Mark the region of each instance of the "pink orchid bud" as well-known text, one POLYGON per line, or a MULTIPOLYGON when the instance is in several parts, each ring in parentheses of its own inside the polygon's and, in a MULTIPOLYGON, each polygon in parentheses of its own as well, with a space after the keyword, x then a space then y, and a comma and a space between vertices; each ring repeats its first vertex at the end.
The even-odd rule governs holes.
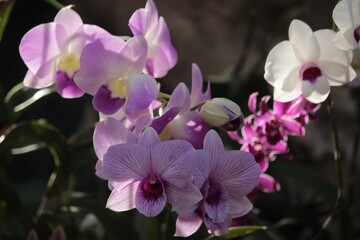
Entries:
POLYGON ((214 98, 208 101, 201 107, 200 114, 204 121, 210 125, 216 127, 221 127, 228 131, 235 131, 243 125, 244 121, 243 115, 240 108, 237 104, 230 100, 225 98, 214 98))

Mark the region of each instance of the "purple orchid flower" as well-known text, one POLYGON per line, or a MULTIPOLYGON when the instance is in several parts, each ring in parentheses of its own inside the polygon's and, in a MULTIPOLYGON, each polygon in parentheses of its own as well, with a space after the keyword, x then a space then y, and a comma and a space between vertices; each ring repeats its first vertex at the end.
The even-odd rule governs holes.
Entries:
POLYGON ((291 116, 303 126, 309 123, 310 120, 316 120, 316 114, 315 116, 316 111, 320 108, 321 104, 317 104, 309 102, 302 94, 294 100, 289 102, 282 102, 274 101, 274 105, 273 106, 274 112, 277 112, 279 116, 280 114, 285 115, 291 116))
POLYGON ((148 44, 148 51, 145 68, 147 73, 155 78, 159 78, 165 76, 169 70, 176 64, 178 56, 176 51, 173 46, 171 42, 170 35, 167 25, 163 17, 159 17, 156 6, 152 0, 148 0, 145 7, 134 12, 129 21, 129 26, 134 36, 143 36, 146 40, 148 44))
POLYGON ((111 115, 115 113, 124 106, 126 112, 134 110, 139 110, 147 108, 157 97, 158 89, 156 81, 153 77, 141 73, 144 67, 147 53, 147 44, 144 38, 140 36, 132 38, 126 42, 115 36, 109 36, 97 40, 87 45, 84 49, 80 59, 80 69, 75 77, 75 81, 82 90, 89 94, 94 96, 93 101, 93 105, 96 110, 106 115, 111 115))
POLYGON ((191 111, 191 107, 196 105, 211 98, 209 87, 207 89, 204 94, 202 91, 202 76, 200 70, 197 65, 193 64, 192 69, 192 90, 190 94, 188 89, 184 83, 180 83, 174 90, 164 111, 164 114, 153 120, 151 125, 159 134, 162 139, 183 139, 189 141, 194 147, 198 149, 202 148, 204 138, 206 134, 211 128, 203 119, 200 115, 198 110, 191 111))
POLYGON ((19 51, 22 58, 29 70, 26 75, 24 81, 25 86, 33 88, 44 88, 56 83, 57 90, 62 97, 67 98, 73 98, 80 97, 85 93, 74 83, 74 74, 79 70, 80 64, 79 59, 84 46, 98 38, 109 35, 109 33, 97 26, 84 24, 81 18, 75 11, 68 7, 60 10, 55 17, 54 22, 39 25, 33 28, 26 33, 22 39, 19 47, 19 51))
POLYGON ((191 144, 182 140, 172 140, 160 142, 159 136, 153 128, 147 128, 140 136, 137 143, 130 143, 118 144, 110 146, 104 156, 102 164, 103 168, 103 177, 109 180, 112 192, 107 202, 107 208, 116 211, 126 211, 135 208, 141 213, 147 216, 156 216, 164 209, 166 202, 172 203, 173 208, 177 208, 187 205, 194 205, 202 199, 201 193, 191 182, 191 174, 195 158, 195 151, 191 144))
POLYGON ((254 126, 249 122, 247 121, 242 129, 241 128, 242 137, 239 136, 237 132, 229 132, 230 137, 235 140, 242 144, 240 150, 244 151, 249 152, 254 156, 256 161, 260 166, 261 172, 265 172, 269 165, 269 161, 275 160, 277 154, 285 154, 288 150, 287 142, 283 140, 279 141, 275 144, 271 144, 268 142, 266 134, 265 135, 260 127, 254 126))
POLYGON ((193 206, 173 208, 179 215, 176 224, 176 236, 189 236, 195 232, 200 226, 203 221, 211 234, 220 235, 226 233, 231 223, 232 218, 240 217, 246 214, 252 209, 252 205, 246 196, 258 183, 260 171, 259 167, 256 163, 253 156, 249 153, 241 151, 231 151, 225 152, 223 144, 218 134, 213 129, 206 134, 204 141, 204 149, 198 150, 196 154, 197 159, 195 162, 193 173, 193 179, 195 184, 200 190, 203 196, 203 200, 193 206))
POLYGON ((274 108, 274 110, 270 110, 267 106, 270 96, 266 96, 262 98, 259 104, 259 111, 256 111, 256 100, 258 93, 256 92, 250 95, 248 103, 249 109, 254 115, 247 117, 254 121, 254 125, 258 127, 262 128, 263 133, 266 134, 268 142, 273 145, 277 144, 280 140, 287 140, 287 135, 291 135, 304 136, 305 132, 303 125, 296 120, 296 115, 292 114, 288 114, 284 112, 282 108, 274 108))

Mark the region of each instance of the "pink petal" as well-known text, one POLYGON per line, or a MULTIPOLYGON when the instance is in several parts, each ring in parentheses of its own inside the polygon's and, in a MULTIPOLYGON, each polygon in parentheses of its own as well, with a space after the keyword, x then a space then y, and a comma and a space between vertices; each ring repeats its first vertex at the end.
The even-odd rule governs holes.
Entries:
POLYGON ((285 128, 288 134, 290 134, 300 136, 304 136, 305 134, 305 130, 303 126, 297 121, 292 118, 286 117, 286 116, 282 118, 281 122, 282 124, 285 128))
POLYGON ((54 22, 59 24, 62 25, 67 32, 68 34, 68 36, 72 36, 79 28, 83 26, 83 22, 80 16, 72 9, 68 7, 67 7, 60 10, 55 17, 54 22))
POLYGON ((220 158, 224 153, 224 148, 223 143, 219 135, 214 130, 210 130, 206 135, 204 141, 204 149, 208 150, 210 153, 212 159, 220 159, 220 158))
POLYGON ((252 210, 253 206, 249 199, 247 197, 243 197, 242 200, 238 200, 237 198, 234 202, 232 198, 228 199, 230 208, 229 211, 230 214, 232 218, 242 217, 243 216, 247 214, 252 210))
POLYGON ((259 165, 255 161, 253 155, 247 152, 239 151, 230 151, 225 153, 223 157, 219 159, 221 168, 214 169, 211 175, 213 178, 222 183, 230 196, 236 199, 240 197, 241 198, 246 195, 257 185, 259 178, 260 173, 260 169, 259 165))
POLYGON ((191 212, 193 213, 183 214, 182 214, 177 218, 176 223, 176 231, 174 236, 185 237, 187 237, 191 235, 197 231, 200 227, 203 221, 201 217, 195 212, 191 212))
POLYGON ((120 144, 111 146, 106 153, 103 158, 103 171, 104 175, 107 179, 115 181, 119 183, 115 187, 121 188, 125 186, 130 182, 138 181, 144 177, 151 169, 150 154, 149 150, 138 145, 134 144, 120 144))
POLYGON ((67 75, 67 73, 59 71, 58 71, 56 75, 56 85, 58 93, 64 98, 76 98, 80 97, 84 95, 84 92, 75 84, 74 80, 67 75))
POLYGON ((55 71, 51 71, 53 72, 50 74, 49 74, 43 78, 40 78, 36 76, 29 70, 28 70, 23 81, 24 85, 27 87, 38 89, 47 87, 51 85, 55 82, 55 71))
POLYGON ((160 143, 160 140, 158 135, 156 131, 152 128, 148 128, 143 131, 143 132, 140 136, 138 143, 140 145, 146 147, 150 149, 153 149, 156 145, 160 143))
POLYGON ((135 11, 129 20, 129 26, 132 32, 135 36, 140 35, 145 35, 147 28, 148 30, 149 20, 149 12, 145 9, 139 9, 135 11))
POLYGON ((179 83, 172 93, 168 103, 166 109, 170 109, 176 107, 181 107, 183 110, 184 111, 190 110, 190 96, 189 91, 187 87, 184 83, 179 83))
POLYGON ((196 149, 201 149, 203 146, 203 141, 206 134, 211 128, 201 117, 198 112, 192 111, 187 111, 181 113, 171 121, 168 125, 166 129, 169 133, 171 138, 187 140, 186 141, 190 142, 196 149))
POLYGON ((117 78, 127 76, 128 69, 131 64, 129 60, 123 58, 119 53, 125 45, 124 41, 117 37, 111 37, 101 38, 85 46, 80 58, 80 69, 74 77, 77 85, 85 92, 92 95, 95 95, 101 85, 110 83, 112 81, 117 78))
POLYGON ((177 211, 179 209, 183 210, 184 208, 182 207, 189 208, 189 206, 197 206, 197 202, 198 204, 203 198, 203 197, 200 191, 196 186, 189 182, 184 186, 185 187, 179 188, 171 184, 167 185, 166 188, 166 193, 168 200, 169 203, 171 203, 173 211, 177 211))
POLYGON ((135 198, 138 187, 140 182, 138 181, 128 185, 121 189, 117 188, 113 189, 110 196, 109 197, 106 204, 106 208, 108 208, 114 211, 120 212, 125 211, 131 210, 131 209, 135 208, 135 198))
POLYGON ((132 63, 132 67, 131 71, 128 71, 128 74, 135 73, 141 73, 144 68, 148 50, 148 45, 144 37, 142 36, 137 36, 130 39, 126 42, 126 47, 130 49, 130 54, 122 55, 124 56, 128 59, 130 59, 132 63))
POLYGON ((42 24, 35 27, 28 31, 23 37, 20 44, 19 49, 20 54, 23 60, 29 69, 34 75, 38 75, 38 71, 42 68, 44 64, 47 64, 55 58, 59 56, 64 50, 64 47, 67 36, 66 30, 60 25, 55 23, 50 23, 46 24, 42 24))
POLYGON ((199 189, 202 188, 204 183, 208 180, 212 167, 212 163, 213 159, 211 157, 209 152, 205 150, 201 149, 196 151, 194 166, 193 173, 192 171, 193 179, 194 183, 199 189))
POLYGON ((251 112, 255 114, 256 113, 257 101, 257 97, 259 93, 257 92, 255 92, 251 94, 248 101, 248 107, 251 112))
POLYGON ((96 155, 99 159, 103 159, 104 155, 110 146, 123 143, 136 143, 137 139, 134 134, 127 129, 123 124, 116 120, 112 118, 107 118, 106 120, 98 123, 95 129, 93 139, 94 147, 96 155))
POLYGON ((192 82, 190 98, 191 98, 191 106, 194 106, 199 103, 206 100, 210 100, 211 98, 210 88, 210 84, 208 84, 207 89, 204 94, 202 91, 203 87, 203 79, 201 71, 197 64, 192 63, 192 82))
POLYGON ((157 97, 158 90, 157 83, 155 79, 148 75, 140 74, 134 74, 128 77, 129 85, 129 95, 127 101, 126 111, 131 110, 140 110, 148 107, 157 97))
POLYGON ((191 179, 191 171, 192 171, 195 158, 194 157, 195 150, 189 142, 182 140, 172 140, 168 141, 165 141, 158 144, 153 148, 151 153, 152 163, 152 170, 161 176, 162 179, 170 184, 174 185, 180 188, 185 186, 187 182, 191 179))
POLYGON ((272 193, 272 192, 276 192, 280 191, 280 187, 279 183, 277 183, 275 179, 269 175, 265 174, 266 173, 261 173, 259 180, 259 182, 258 186, 262 191, 272 193))

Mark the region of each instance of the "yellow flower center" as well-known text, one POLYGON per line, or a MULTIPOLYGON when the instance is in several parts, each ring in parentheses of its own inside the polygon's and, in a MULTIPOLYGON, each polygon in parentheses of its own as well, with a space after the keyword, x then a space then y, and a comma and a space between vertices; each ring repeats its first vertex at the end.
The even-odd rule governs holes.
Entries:
POLYGON ((68 52, 59 59, 59 66, 58 64, 59 70, 66 72, 69 77, 72 77, 75 72, 79 70, 80 66, 80 57, 71 52, 68 52))
POLYGON ((112 98, 126 98, 126 97, 128 94, 128 89, 129 87, 128 80, 125 76, 125 78, 120 78, 108 84, 108 88, 112 93, 112 98))

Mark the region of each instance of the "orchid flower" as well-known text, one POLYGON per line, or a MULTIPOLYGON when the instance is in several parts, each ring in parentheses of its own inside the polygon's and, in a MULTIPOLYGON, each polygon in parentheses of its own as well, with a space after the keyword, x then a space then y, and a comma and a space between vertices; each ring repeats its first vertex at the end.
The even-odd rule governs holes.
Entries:
POLYGON ((158 78, 165 76, 169 70, 176 64, 178 56, 176 51, 171 42, 169 30, 165 21, 163 17, 159 17, 156 6, 152 0, 148 0, 145 7, 134 12, 129 21, 129 26, 134 36, 143 36, 146 40, 148 44, 148 51, 145 68, 146 72, 153 77, 158 78))
POLYGON ((120 108, 124 107, 126 112, 145 109, 157 98, 158 89, 156 81, 153 77, 141 73, 144 66, 147 54, 147 44, 144 38, 140 36, 131 38, 126 42, 119 38, 114 36, 107 36, 109 37, 99 39, 87 45, 84 49, 80 59, 80 71, 75 75, 75 80, 79 87, 87 93, 94 96, 93 101, 93 105, 96 110, 106 115, 110 115, 116 113, 120 108))
POLYGON ((298 97, 302 94, 309 101, 313 103, 319 103, 324 101, 330 93, 330 86, 339 86, 351 81, 355 78, 356 75, 354 70, 350 65, 352 58, 352 52, 340 50, 333 43, 335 32, 329 29, 319 30, 314 33, 307 24, 299 20, 293 20, 290 25, 289 30, 289 41, 284 41, 276 45, 270 52, 266 60, 264 76, 267 82, 274 87, 274 100, 284 102, 291 101, 298 97))
POLYGON ((211 128, 199 114, 198 110, 191 111, 191 107, 196 105, 211 98, 209 87, 207 89, 203 94, 202 89, 202 77, 200 69, 197 65, 193 64, 192 69, 192 89, 190 95, 188 88, 184 83, 180 83, 174 90, 165 109, 163 114, 157 118, 154 119, 151 125, 160 135, 161 139, 183 139, 189 141, 196 149, 202 148, 203 140, 206 134, 211 128))
POLYGON ((203 221, 210 234, 220 235, 226 233, 231 223, 232 218, 236 218, 245 215, 252 209, 252 205, 246 196, 256 185, 259 179, 260 169, 253 156, 249 153, 241 151, 225 151, 220 137, 213 129, 206 134, 204 141, 204 149, 198 150, 196 154, 197 159, 194 166, 193 177, 195 185, 200 189, 203 196, 203 201, 192 206, 173 208, 179 215, 176 224, 176 236, 189 236, 195 232, 200 226, 203 221))
POLYGON ((19 47, 19 51, 22 58, 29 70, 26 75, 24 81, 25 86, 33 88, 44 88, 56 83, 57 90, 62 97, 67 98, 72 98, 81 97, 84 93, 77 85, 74 81, 74 76, 80 67, 80 56, 84 47, 89 43, 101 37, 109 35, 106 31, 97 26, 84 24, 81 18, 75 11, 68 7, 60 10, 55 17, 54 22, 39 25, 28 31, 23 37, 19 47))
POLYGON ((191 182, 191 173, 193 168, 195 157, 195 151, 191 144, 183 140, 170 140, 161 142, 155 130, 151 128, 147 128, 140 136, 137 143, 128 143, 112 145, 108 149, 103 158, 103 178, 108 179, 112 191, 107 203, 107 208, 116 211, 126 211, 135 208, 141 213, 147 216, 157 216, 164 208, 168 201, 175 208, 195 204, 201 200, 202 196, 199 190, 191 182))
POLYGON ((339 29, 334 38, 334 44, 338 47, 343 50, 351 50, 359 47, 360 35, 360 0, 343 0, 339 1, 333 11, 333 19, 336 25, 339 29))

